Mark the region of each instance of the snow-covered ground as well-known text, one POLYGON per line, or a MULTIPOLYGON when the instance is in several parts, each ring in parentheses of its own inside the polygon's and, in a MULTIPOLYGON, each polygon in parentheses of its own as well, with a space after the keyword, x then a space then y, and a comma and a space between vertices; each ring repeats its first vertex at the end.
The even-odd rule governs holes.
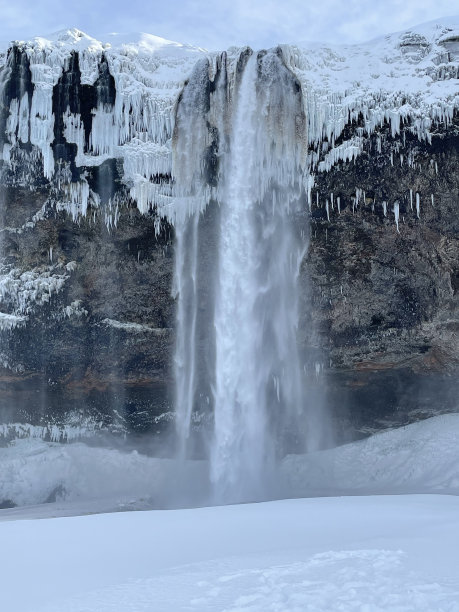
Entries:
POLYGON ((9 612, 208 612, 234 612, 429 611, 459 611, 459 497, 444 495, 315 498, 195 509, 120 513, 55 519, 0 522, 0 539, 2 546, 0 581, 2 609, 9 612))
MULTIPOLYGON (((152 458, 137 452, 122 452, 113 449, 92 447, 81 443, 60 444, 29 438, 16 440, 5 448, 0 448, 0 504, 31 507, 49 502, 43 509, 37 508, 32 515, 49 515, 50 507, 55 516, 88 512, 123 510, 127 507, 142 508, 199 504, 205 494, 206 466, 202 461, 177 462, 173 460, 152 458)), ((15 516, 25 511, 20 508, 7 511, 15 516)))
POLYGON ((14 612, 207 612, 404 611, 459 611, 459 497, 451 494, 459 491, 459 413, 434 418, 330 450, 285 459, 281 469, 285 494, 330 496, 194 509, 127 511, 162 503, 159 493, 187 486, 189 496, 206 471, 205 462, 192 462, 181 466, 182 478, 177 483, 177 463, 80 444, 61 445, 34 440, 18 441, 0 451, 0 498, 27 504, 37 503, 52 492, 67 498, 53 503, 0 510, 1 563, 0 568, 1 611, 14 612), (363 495, 372 491, 401 493, 397 495, 363 495), (431 494, 400 494, 407 491, 431 494), (125 511, 99 514, 113 509, 125 511))

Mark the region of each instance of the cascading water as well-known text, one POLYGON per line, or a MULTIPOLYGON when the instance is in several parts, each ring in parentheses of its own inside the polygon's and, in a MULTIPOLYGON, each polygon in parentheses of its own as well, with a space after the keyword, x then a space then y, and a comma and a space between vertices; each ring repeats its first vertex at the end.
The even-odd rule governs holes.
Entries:
POLYGON ((176 353, 177 429, 183 453, 190 430, 190 419, 201 394, 197 366, 201 362, 202 342, 198 343, 198 336, 214 343, 213 360, 206 373, 212 382, 211 405, 213 409, 214 430, 210 444, 210 474, 216 502, 261 498, 270 494, 268 483, 276 455, 282 452, 283 433, 301 416, 303 401, 301 373, 296 345, 298 317, 297 277, 306 246, 300 239, 298 221, 303 193, 301 164, 304 152, 304 120, 299 87, 275 52, 244 53, 239 57, 232 71, 223 61, 208 98, 200 103, 193 94, 198 89, 189 86, 181 102, 183 109, 178 114, 178 129, 187 131, 176 142, 176 179, 179 196, 182 185, 188 196, 178 200, 176 221, 176 250, 175 285, 178 297, 178 336, 176 353), (200 225, 215 205, 219 211, 213 276, 205 275, 199 251, 200 225), (218 131, 218 168, 216 185, 210 190, 205 161, 211 146, 209 136, 218 131), (207 312, 212 316, 200 317, 202 303, 199 288, 204 279, 211 287, 207 312), (221 117, 217 126, 211 126, 212 117, 221 117), (204 110, 208 122, 198 121, 204 110), (196 155, 196 146, 201 147, 201 155, 196 155), (197 331, 207 326, 208 334, 197 331), (195 154, 189 158, 190 148, 195 154))
POLYGON ((207 139, 205 116, 207 106, 205 81, 208 67, 206 61, 197 63, 189 86, 183 92, 177 115, 176 130, 177 143, 174 154, 175 204, 172 220, 175 230, 175 261, 173 294, 178 296, 177 315, 177 336, 174 363, 176 418, 176 426, 179 444, 179 455, 183 460, 187 453, 191 422, 198 385, 197 374, 197 350, 196 346, 198 305, 198 275, 200 271, 198 264, 198 234, 201 211, 207 203, 208 189, 203 178, 202 155, 207 139))
POLYGON ((297 118, 292 102, 282 95, 277 56, 267 55, 260 59, 253 53, 248 60, 239 86, 230 139, 230 151, 226 157, 222 189, 222 211, 219 254, 220 258, 215 316, 216 342, 215 436, 211 458, 212 479, 217 488, 217 494, 224 498, 238 492, 242 497, 264 495, 263 475, 268 473, 274 457, 274 440, 270 439, 272 430, 270 424, 278 410, 290 410, 297 414, 301 408, 301 383, 295 340, 297 320, 297 303, 294 285, 302 253, 286 217, 293 212, 299 196, 298 183, 299 172, 297 118))

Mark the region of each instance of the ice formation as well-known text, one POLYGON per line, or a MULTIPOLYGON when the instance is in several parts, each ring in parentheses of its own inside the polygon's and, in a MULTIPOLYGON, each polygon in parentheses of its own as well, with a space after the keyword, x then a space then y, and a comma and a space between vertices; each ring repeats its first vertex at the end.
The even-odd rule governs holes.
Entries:
POLYGON ((88 315, 88 311, 82 306, 82 300, 74 300, 71 304, 64 307, 63 312, 63 316, 68 318, 75 317, 79 318, 84 317, 88 315))
MULTIPOLYGON (((145 212, 160 199, 161 193, 150 181, 151 177, 171 173, 171 141, 176 101, 184 82, 194 63, 204 51, 145 34, 140 35, 137 40, 111 36, 109 42, 99 42, 76 29, 58 33, 47 39, 38 37, 29 41, 17 41, 15 49, 21 52, 21 66, 18 96, 11 101, 6 126, 6 142, 1 142, 4 162, 12 164, 11 151, 21 143, 31 143, 40 154, 44 177, 51 180, 55 176, 57 160, 53 148, 56 121, 62 121, 64 142, 75 144, 77 149, 75 162, 78 167, 89 167, 100 164, 112 156, 124 160, 124 178, 141 211, 145 212), (61 109, 62 116, 56 118, 53 107, 59 82, 69 71, 80 72, 80 87, 93 86, 99 90, 103 88, 97 83, 106 69, 115 82, 116 96, 113 105, 106 101, 111 95, 102 93, 97 108, 89 109, 92 117, 90 134, 86 133, 83 117, 78 113, 71 112, 70 105, 61 109), (27 67, 30 67, 31 84, 27 83, 27 67)), ((86 214, 90 187, 84 179, 76 184, 70 180, 66 192, 68 196, 66 205, 72 215, 86 214)), ((17 53, 10 51, 0 56, 1 82, 6 83, 15 67, 17 53)))
POLYGON ((25 271, 13 268, 0 268, 0 301, 13 312, 7 313, 0 313, 0 330, 12 329, 26 322, 30 313, 38 306, 42 306, 49 301, 53 295, 59 293, 73 268, 74 262, 70 262, 67 266, 57 265, 25 271))
POLYGON ((168 332, 167 328, 154 328, 148 325, 144 325, 133 322, 123 322, 113 319, 105 318, 100 322, 104 325, 130 333, 138 334, 139 333, 152 333, 158 335, 163 335, 168 332))
MULTIPOLYGON (((440 121, 449 124, 458 105, 458 92, 457 85, 458 71, 457 52, 448 49, 457 37, 458 20, 454 18, 419 26, 409 31, 386 36, 364 44, 348 46, 281 46, 286 63, 299 78, 305 95, 309 132, 308 139, 310 143, 318 144, 326 140, 334 152, 336 141, 349 121, 358 119, 360 115, 363 120, 361 135, 372 133, 386 121, 390 124, 392 136, 396 136, 405 125, 421 139, 431 140, 430 129, 433 123, 440 121)), ((359 139, 355 138, 340 145, 339 152, 333 153, 341 159, 352 158, 352 151, 359 148, 359 139)))
POLYGON ((399 232, 399 203, 397 200, 394 204, 394 208, 393 209, 396 227, 397 229, 398 234, 399 232))
MULTIPOLYGON (((177 107, 184 84, 197 69, 202 71, 202 87, 212 83, 221 55, 144 34, 124 37, 111 34, 100 42, 75 28, 47 38, 38 37, 29 41, 16 41, 14 49, 0 53, 0 86, 7 84, 14 70, 18 72, 6 122, 2 158, 7 165, 14 165, 21 149, 28 143, 33 144, 30 160, 40 160, 44 177, 62 183, 62 176, 55 178, 59 160, 55 145, 56 129, 62 129, 61 140, 76 146, 75 165, 82 169, 100 165, 109 158, 122 159, 124 168, 123 179, 140 210, 145 213, 155 206, 159 215, 174 220, 184 206, 170 184, 174 170, 173 137, 177 107), (78 74, 78 87, 93 87, 96 91, 93 107, 74 112, 63 94, 61 108, 56 109, 56 87, 69 90, 73 75, 78 74)), ((408 129, 421 140, 430 141, 432 127, 438 123, 449 124, 459 104, 457 39, 459 19, 452 18, 424 25, 363 44, 350 46, 282 45, 277 49, 283 62, 297 78, 302 90, 307 127, 304 172, 306 191, 310 197, 315 172, 327 171, 339 161, 351 161, 361 153, 365 137, 375 132, 387 121, 393 137, 408 129), (357 119, 360 126, 350 138, 342 140, 344 127, 357 119)), ((59 195, 59 201, 73 216, 86 215, 89 206, 97 204, 82 171, 79 181, 66 172, 64 193, 59 195)))
POLYGON ((69 418, 69 423, 58 425, 54 423, 49 423, 46 425, 33 425, 29 423, 16 423, 0 424, 0 437, 6 440, 11 439, 15 440, 20 439, 31 439, 48 440, 52 442, 72 441, 92 435, 103 429, 103 422, 98 422, 92 419, 84 419, 80 413, 69 418))

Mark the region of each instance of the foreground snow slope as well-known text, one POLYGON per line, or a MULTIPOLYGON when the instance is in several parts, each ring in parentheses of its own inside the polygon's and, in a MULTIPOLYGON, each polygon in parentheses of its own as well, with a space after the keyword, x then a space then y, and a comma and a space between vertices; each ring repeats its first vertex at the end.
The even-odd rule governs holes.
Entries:
POLYGON ((459 414, 437 417, 330 450, 285 458, 281 470, 286 492, 297 495, 351 493, 352 497, 326 497, 182 510, 161 510, 26 520, 41 517, 146 507, 168 498, 173 503, 173 490, 187 486, 188 501, 194 488, 205 481, 205 462, 190 462, 181 466, 182 478, 177 482, 177 466, 171 461, 77 444, 62 445, 24 439, 0 451, 0 497, 8 496, 20 503, 37 503, 59 486, 66 501, 0 510, 0 575, 1 609, 10 612, 211 612, 293 612, 406 610, 459 612, 459 497, 448 495, 357 496, 364 491, 438 490, 457 493, 459 476, 459 414))
POLYGON ((297 495, 351 493, 352 497, 326 497, 182 510, 161 510, 26 520, 41 517, 146 507, 186 485, 189 493, 205 479, 205 462, 191 462, 181 466, 182 478, 178 483, 175 462, 107 449, 90 448, 80 444, 62 445, 24 439, 0 451, 0 494, 21 503, 35 503, 60 486, 66 501, 0 510, 0 587, 2 612, 208 612, 294 612, 403 610, 459 612, 459 496, 448 495, 359 496, 355 493, 374 491, 439 490, 457 493, 459 477, 459 414, 437 417, 337 448, 308 455, 286 457, 281 469, 285 490, 297 495))
POLYGON ((459 498, 451 496, 421 495, 305 499, 186 510, 134 512, 32 521, 0 522, 2 610, 10 612, 167 612, 194 611, 269 612, 414 610, 419 611, 441 610, 450 612, 459 610, 459 498))

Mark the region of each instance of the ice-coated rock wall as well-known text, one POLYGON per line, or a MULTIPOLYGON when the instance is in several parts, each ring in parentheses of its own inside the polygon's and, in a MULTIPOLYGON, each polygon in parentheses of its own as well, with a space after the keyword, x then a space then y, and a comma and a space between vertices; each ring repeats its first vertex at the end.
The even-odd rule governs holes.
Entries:
MULTIPOLYGON (((74 29, 49 37, 17 42, 0 53, 0 147, 1 151, 0 228, 1 273, 0 284, 0 408, 4 424, 21 423, 55 430, 91 420, 91 430, 139 433, 160 431, 174 419, 173 357, 185 329, 194 330, 187 317, 196 315, 195 339, 202 357, 194 375, 215 383, 206 364, 215 359, 209 334, 200 323, 212 309, 207 280, 186 288, 177 271, 181 264, 199 258, 203 279, 212 279, 218 264, 223 157, 230 143, 236 112, 230 98, 241 75, 248 50, 213 53, 146 35, 96 40, 74 29), (202 296, 180 316, 180 295, 192 290, 202 296), (182 228, 197 218, 195 242, 182 228)), ((309 251, 300 268, 299 326, 297 340, 302 375, 312 397, 326 379, 333 419, 345 430, 364 432, 401 419, 411 420, 428 411, 454 409, 454 374, 457 370, 458 189, 457 160, 459 87, 458 20, 446 20, 356 46, 283 45, 271 52, 295 82, 306 124, 298 125, 295 180, 303 191, 298 221, 300 232, 311 235, 309 251)), ((187 427, 200 430, 211 417, 205 409, 188 408, 187 427)), ((265 181, 272 181, 271 156, 265 155, 265 181)), ((210 394, 199 384, 203 399, 210 394)))

